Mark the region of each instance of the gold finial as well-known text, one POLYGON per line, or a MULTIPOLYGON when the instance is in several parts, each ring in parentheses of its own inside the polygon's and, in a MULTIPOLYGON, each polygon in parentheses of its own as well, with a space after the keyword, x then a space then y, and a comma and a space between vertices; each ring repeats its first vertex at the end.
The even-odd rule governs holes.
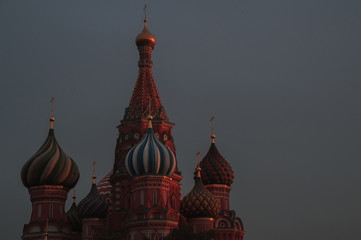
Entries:
POLYGON ((55 121, 54 114, 54 103, 55 99, 56 98, 52 97, 50 103, 51 101, 51 110, 50 125, 50 129, 54 129, 54 119, 55 121))
POLYGON ((155 37, 150 33, 147 27, 147 20, 146 11, 147 5, 145 5, 144 8, 144 25, 143 29, 141 33, 137 35, 136 40, 136 44, 138 47, 142 45, 147 45, 152 47, 153 48, 156 43, 155 37))
POLYGON ((48 221, 49 221, 47 217, 46 221, 45 230, 44 236, 44 240, 48 240, 48 221))
POLYGON ((145 4, 144 7, 143 11, 144 9, 144 22, 146 23, 147 22, 146 13, 147 4, 145 4))
POLYGON ((148 115, 148 128, 152 128, 152 121, 153 117, 150 115, 148 115))
POLYGON ((76 192, 74 187, 73 192, 73 193, 72 200, 73 198, 73 203, 76 203, 76 192))
POLYGON ((210 119, 212 128, 212 134, 211 135, 212 143, 215 143, 215 139, 214 128, 214 121, 215 117, 213 115, 210 119))
POLYGON ((196 177, 201 177, 200 171, 201 173, 201 171, 199 158, 200 154, 199 150, 196 155, 197 155, 197 166, 196 171, 197 173, 196 177))
POLYGON ((96 180, 95 167, 96 162, 94 159, 93 164, 93 176, 92 174, 93 182, 91 183, 96 184, 96 180))

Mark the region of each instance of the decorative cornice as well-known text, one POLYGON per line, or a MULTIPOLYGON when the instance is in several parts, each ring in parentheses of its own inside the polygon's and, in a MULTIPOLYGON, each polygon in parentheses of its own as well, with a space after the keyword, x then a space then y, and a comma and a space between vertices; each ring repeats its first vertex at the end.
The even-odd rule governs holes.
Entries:
POLYGON ((59 185, 41 185, 37 186, 33 186, 29 188, 29 191, 35 190, 46 189, 52 189, 65 190, 69 190, 69 189, 63 186, 59 185))

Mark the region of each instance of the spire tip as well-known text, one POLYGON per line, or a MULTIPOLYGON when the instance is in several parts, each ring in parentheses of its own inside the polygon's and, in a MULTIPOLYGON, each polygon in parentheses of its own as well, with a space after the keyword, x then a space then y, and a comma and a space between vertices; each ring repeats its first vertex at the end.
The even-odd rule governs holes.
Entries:
POLYGON ((53 96, 50 101, 51 103, 51 109, 50 124, 50 129, 54 129, 54 120, 55 122, 54 113, 54 103, 55 99, 53 96))
POLYGON ((215 139, 214 128, 214 121, 215 117, 213 115, 210 119, 212 127, 212 134, 211 135, 212 143, 215 143, 215 139))
POLYGON ((196 155, 197 155, 197 161, 196 176, 198 178, 202 177, 201 176, 200 171, 201 173, 200 163, 199 158, 200 152, 198 151, 196 155))
POLYGON ((96 162, 94 159, 93 164, 93 174, 92 176, 93 182, 91 183, 96 184, 96 180, 95 167, 96 162))

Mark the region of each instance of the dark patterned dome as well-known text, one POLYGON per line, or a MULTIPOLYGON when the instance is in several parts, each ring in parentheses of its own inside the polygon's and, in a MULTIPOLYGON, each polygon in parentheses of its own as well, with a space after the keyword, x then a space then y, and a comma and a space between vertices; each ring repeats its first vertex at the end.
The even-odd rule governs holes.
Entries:
POLYGON ((212 135, 212 143, 210 148, 208 152, 200 163, 200 167, 203 169, 201 173, 203 182, 205 185, 212 184, 222 184, 230 186, 233 182, 234 176, 233 171, 229 163, 225 159, 218 151, 215 145, 214 139, 214 135, 212 135))
POLYGON ((220 205, 219 201, 215 198, 211 192, 206 189, 202 182, 202 179, 200 173, 201 169, 198 167, 196 171, 197 173, 195 180, 195 184, 192 190, 182 200, 180 204, 180 210, 182 215, 188 218, 196 218, 207 217, 214 218, 218 216, 220 211, 220 205))
POLYGON ((73 202, 70 209, 69 210, 66 214, 67 219, 69 224, 71 225, 72 231, 77 232, 81 232, 82 226, 82 224, 81 219, 79 215, 78 208, 76 205, 75 198, 75 196, 73 196, 73 202))
POLYGON ((90 191, 86 197, 82 200, 79 202, 78 207, 79 214, 81 218, 102 218, 106 217, 108 209, 108 205, 104 200, 99 194, 97 190, 97 188, 95 180, 95 175, 93 175, 93 183, 90 191))
POLYGON ((51 122, 51 126, 47 137, 45 141, 38 151, 26 162, 22 169, 21 174, 22 181, 24 185, 28 188, 33 186, 46 185, 61 185, 65 187, 70 188, 74 187, 77 182, 79 178, 79 171, 78 167, 74 161, 61 149, 55 137, 54 132, 53 125, 54 119, 53 116, 50 120, 51 122))
POLYGON ((148 129, 144 136, 139 143, 134 146, 128 153, 125 159, 125 163, 126 169, 129 175, 133 177, 143 175, 160 175, 171 176, 175 169, 176 164, 176 160, 174 155, 172 151, 157 138, 154 133, 152 127, 151 118, 150 116, 148 125, 148 129))

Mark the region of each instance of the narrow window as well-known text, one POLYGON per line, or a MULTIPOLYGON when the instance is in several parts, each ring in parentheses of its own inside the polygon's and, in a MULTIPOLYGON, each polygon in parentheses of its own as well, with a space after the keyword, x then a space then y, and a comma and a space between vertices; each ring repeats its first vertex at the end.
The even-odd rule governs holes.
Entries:
POLYGON ((52 219, 53 215, 53 204, 50 204, 49 213, 49 217, 51 217, 52 219))
POLYGON ((157 203, 157 195, 156 190, 153 190, 153 202, 155 206, 157 203))
POLYGON ((174 210, 175 208, 175 198, 173 196, 171 203, 171 206, 174 210))
POLYGON ((140 193, 140 204, 143 205, 144 205, 144 190, 141 190, 140 193))

